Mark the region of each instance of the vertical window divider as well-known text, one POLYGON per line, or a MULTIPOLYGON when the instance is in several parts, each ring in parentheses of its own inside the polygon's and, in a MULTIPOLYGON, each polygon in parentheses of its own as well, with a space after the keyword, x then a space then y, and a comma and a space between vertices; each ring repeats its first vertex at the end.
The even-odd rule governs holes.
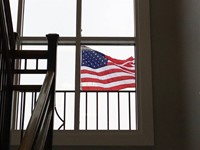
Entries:
POLYGON ((81 57, 81 10, 82 0, 77 0, 77 8, 76 25, 76 58, 75 58, 76 60, 75 69, 76 67, 75 72, 75 119, 74 128, 76 131, 80 129, 79 128, 80 108, 80 77, 81 59, 80 61, 81 57))

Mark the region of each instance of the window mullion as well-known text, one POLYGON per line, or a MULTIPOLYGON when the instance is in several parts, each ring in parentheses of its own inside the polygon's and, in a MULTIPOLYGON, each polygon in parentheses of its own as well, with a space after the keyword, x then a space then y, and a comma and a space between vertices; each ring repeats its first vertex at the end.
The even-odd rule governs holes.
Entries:
POLYGON ((81 44, 81 9, 82 5, 81 7, 82 0, 77 0, 77 10, 76 27, 76 56, 75 73, 75 121, 74 128, 75 130, 79 130, 79 117, 80 113, 79 115, 80 109, 80 69, 81 66, 80 62, 81 64, 80 58, 81 60, 81 48, 80 50, 81 44))

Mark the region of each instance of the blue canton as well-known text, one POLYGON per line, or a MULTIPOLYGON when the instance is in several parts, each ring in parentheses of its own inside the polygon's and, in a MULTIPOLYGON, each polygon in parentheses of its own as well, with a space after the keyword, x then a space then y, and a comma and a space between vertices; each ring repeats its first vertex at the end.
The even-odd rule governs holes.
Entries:
POLYGON ((105 59, 105 55, 101 53, 94 50, 88 49, 82 49, 82 64, 80 65, 85 66, 95 69, 99 69, 97 68, 103 67, 107 65, 108 60, 106 57, 105 59))

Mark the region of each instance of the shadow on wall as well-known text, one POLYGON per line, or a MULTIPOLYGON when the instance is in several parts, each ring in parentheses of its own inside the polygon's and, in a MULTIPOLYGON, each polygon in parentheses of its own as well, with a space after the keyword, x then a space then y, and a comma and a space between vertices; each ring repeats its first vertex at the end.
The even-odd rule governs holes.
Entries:
POLYGON ((184 0, 180 5, 179 24, 180 28, 178 30, 180 34, 179 36, 180 42, 179 46, 181 58, 181 86, 180 84, 181 92, 181 96, 184 106, 184 113, 181 122, 183 122, 182 126, 184 127, 185 139, 184 143, 188 150, 199 150, 200 144, 200 113, 199 109, 200 103, 200 66, 199 68, 200 60, 200 28, 199 30, 200 24, 200 1, 196 0, 189 0, 191 1, 184 0))
POLYGON ((200 23, 200 1, 194 0, 186 1, 188 0, 173 0, 163 1, 155 0, 151 2, 151 17, 152 39, 152 53, 153 71, 154 109, 155 131, 155 149, 162 150, 199 150, 200 144, 200 113, 199 109, 200 103, 200 71, 199 67, 200 61, 200 29, 199 31, 200 23))

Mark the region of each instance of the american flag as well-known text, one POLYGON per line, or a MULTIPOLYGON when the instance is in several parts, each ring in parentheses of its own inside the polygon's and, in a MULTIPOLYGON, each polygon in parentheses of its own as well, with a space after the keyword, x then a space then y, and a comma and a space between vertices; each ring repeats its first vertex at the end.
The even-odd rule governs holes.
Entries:
POLYGON ((121 60, 113 58, 97 51, 85 46, 81 46, 82 51, 81 72, 81 86, 82 90, 87 91, 87 90, 92 91, 90 90, 97 91, 117 91, 126 88, 134 88, 135 86, 135 72, 134 59, 133 57, 129 57, 129 58, 125 60, 121 60))

